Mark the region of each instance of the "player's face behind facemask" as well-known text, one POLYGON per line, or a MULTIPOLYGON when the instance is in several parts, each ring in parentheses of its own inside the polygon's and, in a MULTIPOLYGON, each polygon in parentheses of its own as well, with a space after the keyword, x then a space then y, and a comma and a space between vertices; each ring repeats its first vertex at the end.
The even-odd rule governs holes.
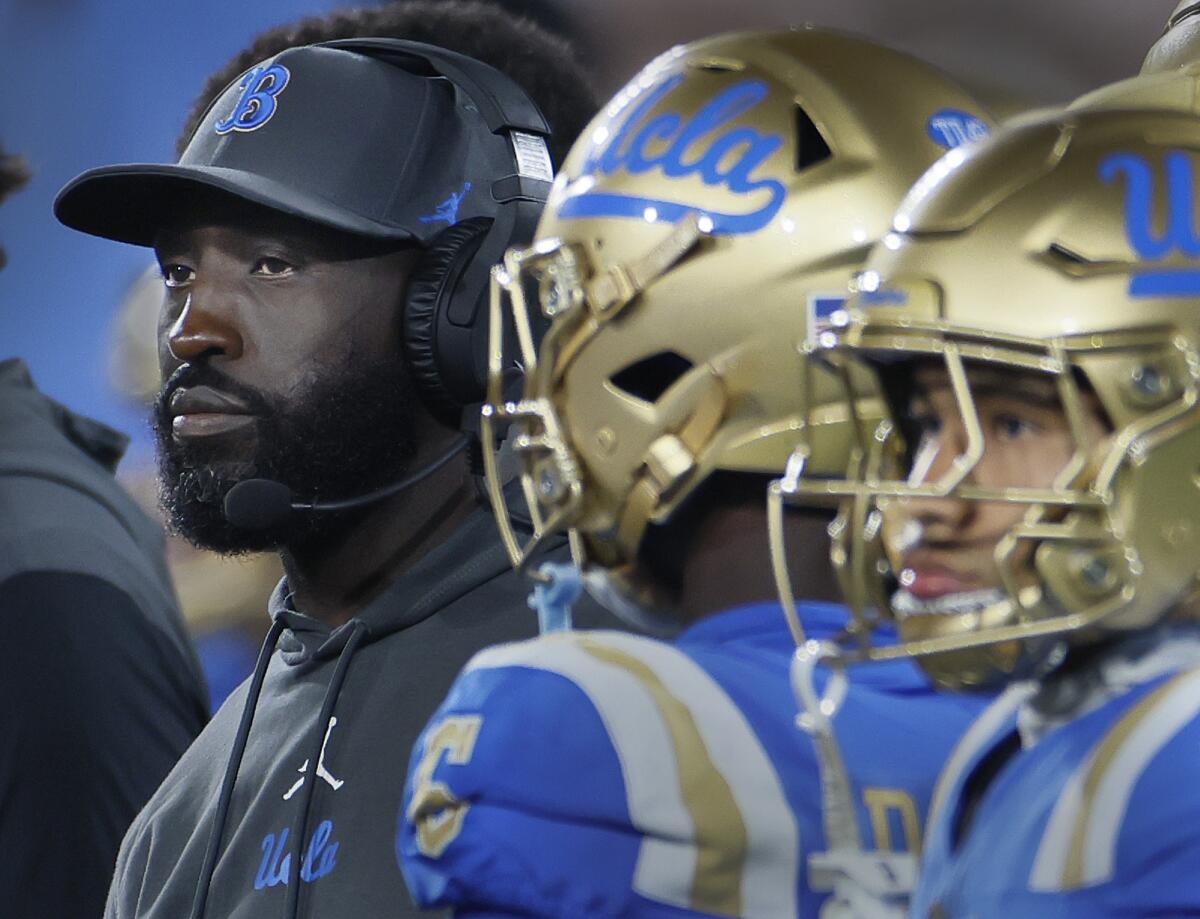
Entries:
POLYGON ((961 627, 961 617, 1001 602, 1006 595, 1037 586, 1031 562, 1034 543, 1011 538, 1029 511, 1028 495, 1053 497, 1054 490, 1066 488, 1088 456, 1087 445, 1099 443, 1111 431, 1093 392, 1083 387, 1078 393, 1078 431, 1068 415, 1053 375, 968 362, 959 378, 943 363, 928 361, 884 367, 892 404, 902 400, 894 412, 908 450, 899 469, 907 493, 881 504, 883 548, 897 582, 889 603, 905 634, 937 635, 961 627), (943 496, 943 485, 969 468, 958 486, 943 496))
POLYGON ((828 361, 870 368, 891 407, 886 425, 862 432, 876 453, 842 485, 825 485, 857 505, 845 551, 870 554, 885 544, 900 584, 883 606, 898 623, 903 645, 866 652, 877 659, 912 653, 944 685, 960 688, 1038 676, 1059 663, 1068 649, 1151 626, 1189 603, 1197 571, 1195 459, 1200 442, 1196 402, 1200 328, 1191 305, 1198 289, 1190 216, 1200 133, 1193 118, 1180 113, 1096 111, 1045 116, 1014 127, 921 179, 895 218, 896 233, 873 253, 849 310, 829 337, 828 361), (1155 193, 1176 202, 1164 236, 1155 235, 1151 205, 1155 193))
MULTIPOLYGON (((667 526, 692 492, 716 471, 777 477, 796 446, 799 429, 813 431, 812 467, 832 474, 844 468, 848 418, 828 375, 804 362, 802 351, 815 322, 842 304, 848 280, 910 182, 948 146, 988 130, 976 104, 944 77, 911 58, 849 36, 806 29, 721 36, 675 49, 646 67, 583 133, 560 173, 532 249, 511 253, 495 276, 493 330, 507 307, 520 334, 524 379, 516 386, 500 377, 502 342, 493 341, 493 384, 484 418, 486 430, 510 420, 536 539, 522 547, 501 513, 514 564, 524 567, 534 555, 539 537, 573 528, 578 558, 614 608, 679 624, 678 609, 639 570, 639 549, 650 527, 667 526), (537 323, 551 324, 539 352, 528 346, 537 323), (802 419, 806 391, 814 408, 812 419, 802 419)), ((500 505, 500 479, 493 462, 493 494, 500 505)))

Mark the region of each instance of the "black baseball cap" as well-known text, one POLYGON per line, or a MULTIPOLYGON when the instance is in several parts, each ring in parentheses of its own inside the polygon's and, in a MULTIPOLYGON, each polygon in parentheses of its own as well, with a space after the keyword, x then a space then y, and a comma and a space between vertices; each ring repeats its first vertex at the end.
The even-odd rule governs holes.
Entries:
POLYGON ((507 88, 506 77, 476 61, 419 43, 372 39, 290 48, 260 63, 227 87, 208 109, 177 164, 125 164, 90 169, 68 183, 55 199, 54 212, 62 224, 92 235, 151 247, 157 233, 202 196, 229 195, 324 226, 377 239, 426 242, 447 226, 477 216, 494 217, 498 206, 490 181, 479 180, 514 172, 514 140, 501 126, 545 136, 546 124, 532 104, 502 125, 479 113, 489 100, 474 99, 435 68, 414 66, 423 50, 464 66, 507 88))

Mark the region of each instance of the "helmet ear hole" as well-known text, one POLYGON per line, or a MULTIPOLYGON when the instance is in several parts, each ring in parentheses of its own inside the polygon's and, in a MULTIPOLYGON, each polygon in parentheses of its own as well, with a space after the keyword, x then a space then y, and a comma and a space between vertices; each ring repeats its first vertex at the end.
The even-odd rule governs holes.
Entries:
POLYGON ((681 377, 693 368, 694 364, 686 358, 673 351, 662 351, 631 364, 610 377, 610 382, 623 392, 649 403, 654 403, 681 377))
POLYGON ((801 172, 832 157, 832 152, 826 140, 813 120, 802 106, 796 105, 795 110, 796 134, 796 171, 801 172))

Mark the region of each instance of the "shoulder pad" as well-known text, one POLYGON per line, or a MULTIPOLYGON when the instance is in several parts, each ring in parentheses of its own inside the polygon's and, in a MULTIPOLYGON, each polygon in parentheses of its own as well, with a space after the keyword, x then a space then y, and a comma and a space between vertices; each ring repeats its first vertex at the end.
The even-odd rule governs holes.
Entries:
MULTIPOLYGON (((480 652, 465 668, 447 700, 419 742, 406 795, 407 838, 397 841, 411 883, 414 867, 439 869, 441 893, 456 885, 474 885, 469 896, 497 907, 534 906, 555 914, 597 914, 601 893, 640 897, 694 911, 765 917, 795 912, 798 831, 782 785, 745 716, 709 674, 680 650, 661 641, 619 633, 560 633, 480 652), (523 874, 497 902, 495 856, 490 878, 449 867, 449 859, 476 844, 523 853, 523 874), (629 846, 626 856, 597 857, 598 831, 622 827, 629 846), (531 811, 544 824, 538 835, 554 845, 533 856, 538 841, 511 838, 531 811), (578 893, 569 904, 533 893, 568 888, 578 893), (575 849, 593 860, 567 878, 575 849), (504 813, 487 814, 488 802, 504 813)), ((446 895, 421 905, 451 905, 464 900, 446 895)), ((469 861, 477 868, 483 856, 477 852, 469 861)), ((608 838, 610 851, 621 843, 608 838)))
MULTIPOLYGON (((1033 891, 1065 891, 1106 883, 1118 873, 1117 863, 1126 824, 1133 821, 1158 827, 1159 833, 1200 813, 1200 798, 1193 778, 1164 789, 1156 782, 1141 782, 1142 778, 1163 768, 1170 772, 1173 764, 1162 761, 1167 752, 1179 750, 1178 744, 1167 749, 1174 739, 1186 733, 1200 745, 1200 668, 1182 672, 1161 682, 1118 716, 1070 777, 1050 817, 1034 861, 1029 883, 1033 891), (1138 807, 1129 807, 1137 791, 1138 807)), ((1151 853, 1163 840, 1152 831, 1140 833, 1139 857, 1151 853)), ((1183 766, 1186 775, 1193 776, 1200 763, 1200 753, 1189 753, 1183 766)), ((1070 731, 1070 723, 1059 730, 1070 731)))

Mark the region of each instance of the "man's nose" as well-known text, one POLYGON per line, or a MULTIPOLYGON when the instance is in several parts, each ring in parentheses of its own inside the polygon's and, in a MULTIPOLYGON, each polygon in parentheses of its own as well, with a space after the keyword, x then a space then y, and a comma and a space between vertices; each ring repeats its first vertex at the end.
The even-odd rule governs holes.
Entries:
POLYGON ((243 343, 230 309, 220 305, 219 294, 209 286, 197 284, 188 293, 180 311, 166 331, 166 341, 169 352, 179 362, 191 362, 203 357, 219 356, 235 360, 242 355, 243 343))
MULTIPOLYGON (((909 480, 910 485, 935 485, 952 472, 968 447, 968 438, 962 424, 944 423, 936 436, 929 439, 918 449, 909 480)), ((925 531, 942 528, 949 530, 962 526, 972 513, 973 503, 952 495, 945 497, 907 497, 900 502, 905 516, 920 523, 925 531)), ((974 479, 974 469, 962 481, 971 483, 974 479)))

